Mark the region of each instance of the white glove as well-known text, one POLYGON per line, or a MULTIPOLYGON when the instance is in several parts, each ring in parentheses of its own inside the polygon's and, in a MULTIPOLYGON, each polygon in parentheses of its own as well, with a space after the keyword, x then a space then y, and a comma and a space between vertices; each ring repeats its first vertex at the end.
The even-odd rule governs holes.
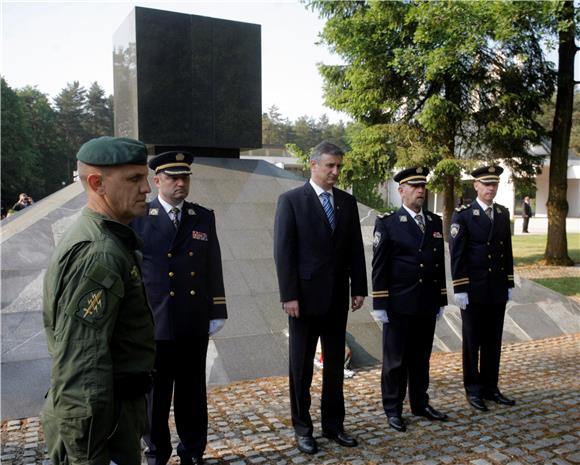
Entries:
POLYGON ((436 319, 437 320, 439 320, 443 315, 444 311, 444 307, 440 307, 440 308, 437 314, 436 319))
POLYGON ((460 293, 455 293, 455 300, 460 309, 465 310, 468 304, 469 304, 468 293, 462 292, 460 293))
POLYGON ((225 319, 214 319, 209 321, 209 336, 212 336, 218 332, 224 327, 225 323, 225 319))
POLYGON ((513 294, 514 288, 508 288, 508 301, 512 301, 513 299, 513 294))
POLYGON ((384 324, 389 322, 388 316, 386 310, 373 310, 370 312, 372 317, 376 321, 384 324))

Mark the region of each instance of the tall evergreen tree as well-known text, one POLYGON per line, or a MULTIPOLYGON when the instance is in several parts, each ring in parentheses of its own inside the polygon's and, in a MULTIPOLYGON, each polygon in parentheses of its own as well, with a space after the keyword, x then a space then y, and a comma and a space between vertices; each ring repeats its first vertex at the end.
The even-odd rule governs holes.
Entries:
POLYGON ((66 143, 68 149, 65 157, 67 164, 67 183, 72 182, 73 174, 76 165, 75 156, 76 152, 81 145, 90 138, 85 128, 86 116, 86 91, 77 80, 72 83, 69 83, 57 96, 54 100, 58 115, 58 122, 59 134, 66 143))
POLYGON ((92 138, 106 135, 113 136, 113 110, 110 106, 110 98, 105 97, 105 92, 96 81, 93 82, 86 95, 85 116, 84 114, 83 125, 88 138, 92 138))

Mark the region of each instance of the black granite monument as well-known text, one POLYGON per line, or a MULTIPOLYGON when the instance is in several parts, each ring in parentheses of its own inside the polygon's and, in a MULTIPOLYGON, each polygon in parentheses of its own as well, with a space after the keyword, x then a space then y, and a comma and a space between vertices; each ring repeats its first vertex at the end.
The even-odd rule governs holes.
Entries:
POLYGON ((144 8, 136 7, 114 35, 114 77, 115 135, 140 139, 152 147, 152 154, 172 149, 188 149, 198 156, 239 157, 240 149, 261 148, 261 30, 259 25, 144 8))

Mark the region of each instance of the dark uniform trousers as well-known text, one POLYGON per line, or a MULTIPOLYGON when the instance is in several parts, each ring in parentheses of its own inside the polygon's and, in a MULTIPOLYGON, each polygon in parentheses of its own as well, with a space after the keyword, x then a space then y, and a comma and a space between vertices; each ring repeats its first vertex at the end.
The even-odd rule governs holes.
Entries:
POLYGON ((467 395, 480 396, 490 395, 498 392, 498 383, 503 325, 509 289, 514 287, 513 262, 509 210, 498 204, 493 203, 494 217, 492 222, 478 203, 474 201, 472 205, 459 207, 453 214, 449 241, 454 293, 468 293, 469 303, 466 309, 461 311, 462 321, 464 387, 467 395))
POLYGON ((501 351, 501 346, 505 312, 506 304, 505 303, 479 304, 469 304, 465 310, 461 310, 462 319, 463 351, 463 366, 464 386, 467 394, 479 397, 497 392, 501 351))
POLYGON ((383 325, 383 359, 381 381, 381 386, 384 412, 389 416, 401 416, 403 403, 407 389, 407 380, 409 384, 409 400, 412 411, 420 410, 428 404, 429 398, 427 391, 429 386, 429 361, 431 354, 436 321, 436 316, 432 314, 425 314, 411 315, 394 312, 389 312, 389 323, 383 325))
POLYGON ((227 318, 220 250, 215 225, 215 217, 213 211, 185 201, 177 231, 157 198, 149 204, 148 214, 133 221, 132 226, 144 241, 143 256, 143 277, 149 301, 154 312, 156 349, 154 386, 148 397, 148 431, 143 437, 148 446, 146 455, 150 465, 165 465, 171 456, 172 449, 168 419, 173 395, 175 424, 180 441, 177 448, 178 455, 183 459, 203 456, 207 440, 208 417, 205 374, 209 324, 210 319, 227 318))
POLYGON ((408 384, 411 411, 421 411, 428 403, 429 363, 433 343, 437 311, 447 304, 444 258, 444 247, 441 218, 426 210, 421 211, 425 222, 425 233, 421 231, 413 217, 403 207, 391 215, 382 215, 377 218, 375 225, 373 264, 373 309, 387 311, 389 322, 383 325, 383 358, 381 384, 384 411, 387 416, 401 416, 408 384))

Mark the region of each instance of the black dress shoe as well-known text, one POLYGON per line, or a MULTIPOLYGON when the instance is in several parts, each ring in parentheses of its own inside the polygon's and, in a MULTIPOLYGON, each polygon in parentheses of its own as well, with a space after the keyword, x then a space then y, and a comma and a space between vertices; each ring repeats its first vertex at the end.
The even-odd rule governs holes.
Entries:
POLYGON ((396 430, 400 432, 405 432, 406 430, 406 425, 404 421, 401 416, 389 416, 388 418, 388 422, 389 426, 396 430))
POLYGON ((484 412, 488 411, 488 409, 483 400, 480 396, 469 395, 468 394, 467 399, 470 405, 476 409, 481 411, 484 412))
POLYGON ((411 412, 416 416, 421 416, 426 418, 430 420, 443 421, 447 421, 449 416, 441 412, 440 412, 431 406, 427 404, 423 409, 411 412))
POLYGON ((346 447, 356 447, 358 444, 357 440, 343 431, 333 432, 329 432, 323 431, 323 437, 327 438, 334 441, 340 445, 346 447))
POLYGON ((296 440, 298 449, 303 452, 307 454, 311 454, 312 455, 317 453, 318 449, 317 444, 315 440, 312 436, 302 436, 296 435, 296 440))
POLYGON ((183 465, 203 465, 204 461, 202 457, 183 457, 181 458, 180 459, 180 464, 183 465))
POLYGON ((502 393, 498 392, 495 393, 490 395, 488 395, 484 396, 485 399, 493 401, 499 404, 510 406, 512 406, 516 404, 515 400, 505 397, 502 393))

